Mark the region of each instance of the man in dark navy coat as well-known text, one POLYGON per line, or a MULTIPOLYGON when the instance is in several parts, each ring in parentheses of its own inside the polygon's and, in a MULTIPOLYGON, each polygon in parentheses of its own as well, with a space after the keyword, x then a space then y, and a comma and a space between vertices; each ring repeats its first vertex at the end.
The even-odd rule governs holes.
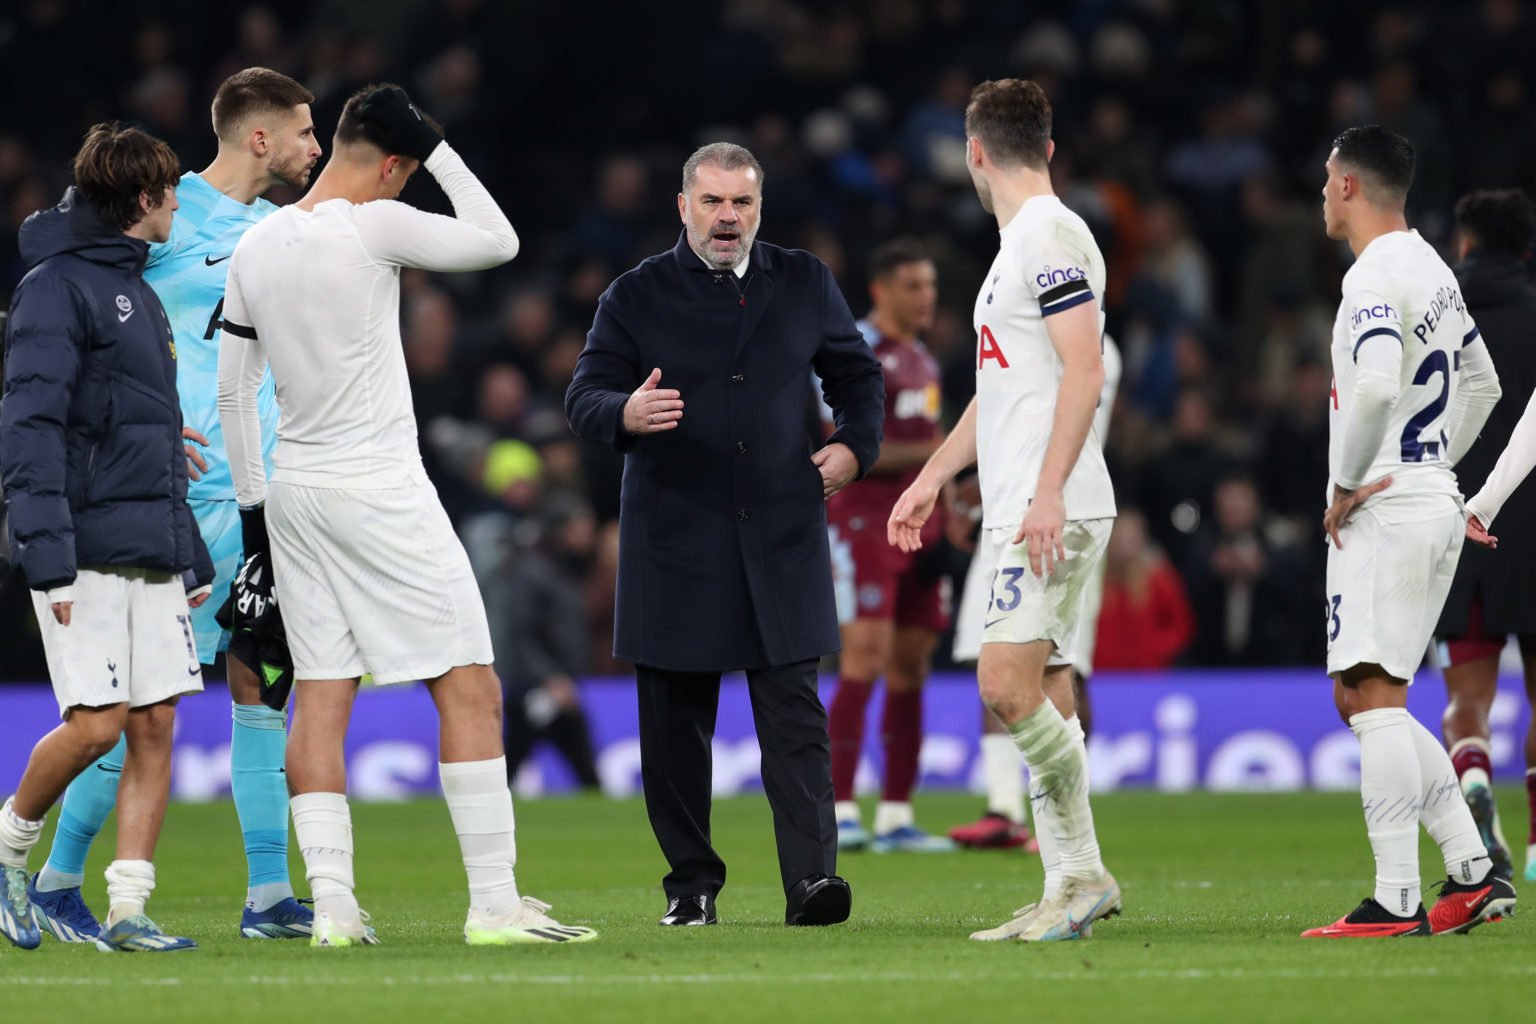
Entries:
POLYGON ((836 837, 825 712, 817 694, 816 659, 839 648, 823 501, 868 470, 878 456, 884 401, 883 375, 826 266, 809 254, 755 242, 762 196, 762 168, 749 151, 717 142, 694 152, 685 165, 678 209, 685 229, 675 249, 652 257, 616 280, 602 297, 565 403, 575 433, 625 452, 614 654, 637 665, 643 785, 652 826, 671 869, 663 881, 669 904, 663 925, 712 924, 726 867, 710 844, 711 747, 722 671, 745 669, 762 753, 762 776, 773 812, 788 924, 833 924, 847 919, 852 898, 847 883, 835 875, 836 837), (806 439, 807 383, 813 370, 835 415, 836 430, 813 455, 806 439))

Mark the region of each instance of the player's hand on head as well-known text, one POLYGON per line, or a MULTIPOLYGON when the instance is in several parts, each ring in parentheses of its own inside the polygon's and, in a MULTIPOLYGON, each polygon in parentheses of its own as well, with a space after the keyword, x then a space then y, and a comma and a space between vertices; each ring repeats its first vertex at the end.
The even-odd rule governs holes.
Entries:
POLYGON ((939 489, 919 478, 905 490, 894 505, 887 525, 888 543, 904 552, 914 552, 922 547, 921 530, 933 511, 939 496, 939 489))
POLYGON ((684 404, 677 390, 660 388, 661 372, 659 368, 654 368, 644 382, 630 396, 623 409, 623 427, 631 435, 647 435, 675 429, 683 415, 684 404))
POLYGON ((1064 544, 1065 513, 1064 496, 1058 490, 1039 490, 1031 501, 1025 516, 1012 541, 1026 544, 1031 570, 1038 579, 1050 576, 1058 563, 1066 559, 1064 544))
POLYGON ((824 499, 829 498, 851 482, 858 474, 858 465, 857 458, 848 446, 839 442, 834 442, 823 447, 812 455, 812 462, 817 468, 822 480, 824 499))
POLYGON ((443 140, 443 134, 425 118, 402 87, 387 84, 379 88, 358 105, 356 112, 363 135, 388 153, 411 157, 424 162, 443 140))
POLYGON ((1487 529, 1476 514, 1469 514, 1466 526, 1466 539, 1472 542, 1491 549, 1496 549, 1498 545, 1498 537, 1490 534, 1487 529))

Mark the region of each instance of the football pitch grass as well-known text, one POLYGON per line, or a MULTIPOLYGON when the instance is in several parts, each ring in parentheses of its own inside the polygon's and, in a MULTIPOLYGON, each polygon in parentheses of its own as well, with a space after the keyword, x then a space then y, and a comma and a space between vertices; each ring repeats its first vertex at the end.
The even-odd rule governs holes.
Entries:
MULTIPOLYGON (((951 1020, 1108 1021, 1529 1020, 1536 1000, 1536 925, 1519 917, 1460 936, 1410 940, 1300 941, 1301 929, 1331 921, 1369 894, 1372 865, 1356 794, 1166 795, 1126 792, 1095 798, 1103 850, 1125 893, 1125 916, 1098 925, 1092 940, 1035 946, 967 941, 970 931, 997 924, 1039 893, 1039 858, 1014 852, 843 855, 839 866, 854 890, 853 920, 833 929, 785 929, 767 803, 759 796, 717 801, 713 830, 731 871, 716 928, 660 929, 662 865, 640 802, 581 798, 522 802, 518 806, 519 880, 524 891, 553 903, 558 920, 599 928, 598 942, 566 947, 467 948, 463 943, 464 879, 446 808, 440 801, 354 807, 359 892, 384 944, 366 949, 313 950, 302 942, 254 942, 236 937, 245 870, 231 804, 173 805, 160 846, 157 890, 149 911, 167 930, 195 937, 200 950, 170 955, 110 955, 50 940, 30 954, 0 943, 0 1018, 16 1022, 92 1019, 165 1022, 318 1021, 775 1021, 951 1020)), ((919 822, 937 829, 975 817, 976 798, 932 795, 918 799, 919 822)), ((101 909, 111 825, 88 865, 87 898, 101 909)), ((1523 793, 1502 792, 1511 838, 1524 836, 1523 793)), ((1441 862, 1426 840, 1421 863, 1426 882, 1439 877, 1441 862)))

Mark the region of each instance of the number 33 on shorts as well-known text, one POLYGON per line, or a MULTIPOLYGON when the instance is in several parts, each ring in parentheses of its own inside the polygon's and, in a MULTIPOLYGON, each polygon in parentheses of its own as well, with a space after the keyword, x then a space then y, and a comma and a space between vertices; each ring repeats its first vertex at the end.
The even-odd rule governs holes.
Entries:
POLYGON ((1342 623, 1340 617, 1341 595, 1335 594, 1326 600, 1326 624, 1328 640, 1330 644, 1339 637, 1342 623))

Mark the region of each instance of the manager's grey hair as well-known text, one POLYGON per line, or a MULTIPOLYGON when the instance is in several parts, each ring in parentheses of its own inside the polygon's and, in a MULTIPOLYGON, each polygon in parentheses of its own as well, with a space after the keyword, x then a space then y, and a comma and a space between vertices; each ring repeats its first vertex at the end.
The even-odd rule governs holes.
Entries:
POLYGON ((682 176, 682 190, 685 194, 696 181, 699 167, 706 165, 714 166, 726 171, 750 168, 755 172, 759 189, 763 186, 764 171, 757 158, 745 147, 729 142, 715 142, 703 146, 694 151, 684 164, 682 176))

